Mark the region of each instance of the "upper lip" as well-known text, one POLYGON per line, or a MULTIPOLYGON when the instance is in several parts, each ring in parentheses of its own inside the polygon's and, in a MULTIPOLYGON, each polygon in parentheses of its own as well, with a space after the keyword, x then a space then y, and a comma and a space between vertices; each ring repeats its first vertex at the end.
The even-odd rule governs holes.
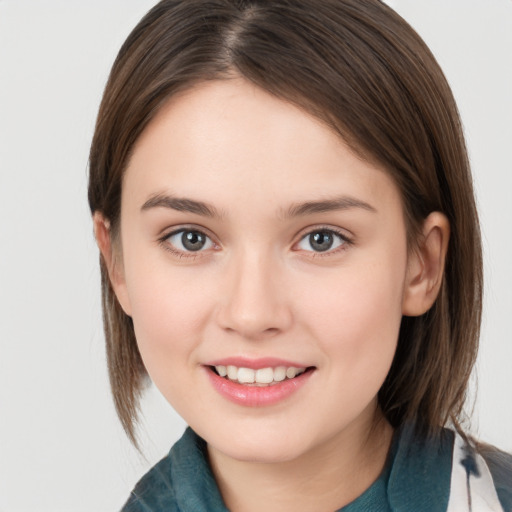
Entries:
POLYGON ((248 368, 256 370, 264 368, 288 367, 303 368, 307 368, 312 365, 303 364, 298 362, 271 357, 258 358, 234 357, 228 357, 226 358, 218 359, 205 363, 205 366, 234 366, 240 368, 248 368))

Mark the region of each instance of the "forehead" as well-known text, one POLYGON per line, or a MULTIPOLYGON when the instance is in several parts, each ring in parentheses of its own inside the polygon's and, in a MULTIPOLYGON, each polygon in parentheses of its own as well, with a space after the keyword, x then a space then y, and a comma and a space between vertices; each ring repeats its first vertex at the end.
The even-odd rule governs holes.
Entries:
POLYGON ((379 167, 362 160, 349 149, 342 139, 322 122, 295 106, 276 97, 240 78, 206 82, 173 96, 161 109, 137 141, 124 178, 123 203, 127 197, 142 204, 149 194, 170 193, 211 201, 212 197, 223 208, 229 208, 235 198, 244 200, 246 207, 265 200, 268 208, 274 202, 295 202, 339 193, 363 195, 388 201, 399 201, 399 194, 390 177, 379 167))

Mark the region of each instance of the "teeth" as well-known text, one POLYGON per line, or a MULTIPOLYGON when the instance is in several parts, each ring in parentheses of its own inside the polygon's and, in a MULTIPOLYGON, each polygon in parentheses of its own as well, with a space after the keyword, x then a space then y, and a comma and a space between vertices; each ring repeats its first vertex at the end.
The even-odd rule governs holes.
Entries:
POLYGON ((280 382, 281 381, 285 380, 286 376, 286 367, 282 367, 282 366, 274 369, 274 381, 280 382))
POLYGON ((297 374, 297 368, 293 367, 289 367, 291 368, 287 368, 286 373, 286 377, 290 379, 295 377, 297 374))
POLYGON ((274 368, 269 367, 256 370, 242 367, 218 365, 215 368, 218 374, 222 377, 226 377, 233 381, 237 381, 242 384, 270 384, 274 382, 280 382, 286 379, 286 378, 291 379, 305 372, 306 368, 288 367, 284 367, 282 366, 274 368))
POLYGON ((233 380, 237 380, 238 378, 238 368, 234 366, 227 366, 227 375, 229 379, 233 380))
POLYGON ((254 383, 255 381, 255 370, 247 368, 239 368, 238 371, 238 381, 241 383, 254 383))
POLYGON ((263 369, 258 369, 255 373, 255 381, 259 383, 266 384, 267 384, 271 383, 274 379, 274 372, 272 368, 265 368, 263 369))

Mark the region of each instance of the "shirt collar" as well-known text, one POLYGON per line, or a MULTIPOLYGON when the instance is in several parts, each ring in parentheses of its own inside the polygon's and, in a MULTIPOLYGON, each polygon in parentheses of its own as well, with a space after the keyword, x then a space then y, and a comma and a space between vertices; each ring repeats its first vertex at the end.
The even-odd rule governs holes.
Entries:
MULTIPOLYGON (((377 481, 355 501, 339 510, 342 512, 354 512, 368 510, 379 512, 408 512, 412 510, 419 512, 444 511, 448 506, 454 435, 450 430, 442 430, 437 436, 426 439, 416 435, 412 426, 406 426, 396 432, 385 469, 377 481)), ((172 479, 175 497, 180 510, 199 512, 228 512, 224 504, 208 462, 206 443, 188 427, 183 437, 170 452, 172 479)))
POLYGON ((399 433, 399 440, 388 483, 388 499, 392 512, 409 512, 413 510, 417 512, 445 511, 448 505, 452 462, 452 452, 454 437, 453 431, 444 429, 433 436, 427 438, 417 435, 412 426, 404 426, 399 433))

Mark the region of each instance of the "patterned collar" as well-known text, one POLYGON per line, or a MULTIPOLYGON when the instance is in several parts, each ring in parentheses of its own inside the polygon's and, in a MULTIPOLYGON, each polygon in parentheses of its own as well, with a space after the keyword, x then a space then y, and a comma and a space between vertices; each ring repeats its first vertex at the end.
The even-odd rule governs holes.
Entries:
MULTIPOLYGON (((495 490, 490 472, 483 458, 450 430, 444 429, 437 437, 426 440, 415 435, 413 429, 407 427, 396 432, 385 469, 379 478, 369 489, 353 502, 342 508, 340 512, 503 512, 495 490)), ((229 512, 225 506, 207 461, 206 443, 188 427, 181 439, 174 445, 168 456, 158 463, 137 485, 122 512, 159 512, 163 510, 170 512, 229 512)))

